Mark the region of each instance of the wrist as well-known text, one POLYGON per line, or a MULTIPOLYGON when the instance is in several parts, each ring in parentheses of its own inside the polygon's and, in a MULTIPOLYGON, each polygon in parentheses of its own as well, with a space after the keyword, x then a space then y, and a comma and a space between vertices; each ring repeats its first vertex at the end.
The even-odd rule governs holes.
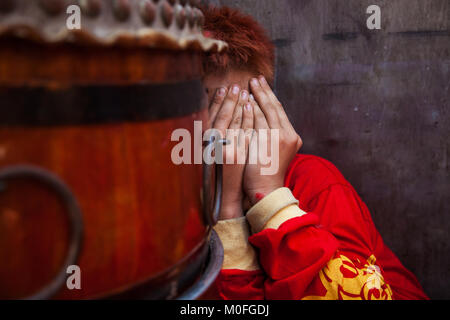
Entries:
POLYGON ((253 206, 265 197, 274 191, 278 189, 283 187, 283 185, 281 184, 276 184, 276 185, 261 187, 250 190, 247 195, 248 195, 251 205, 253 206))
POLYGON ((228 204, 223 204, 220 211, 220 215, 219 219, 222 220, 226 220, 238 218, 243 216, 243 212, 242 203, 232 203, 234 204, 226 203, 228 204))

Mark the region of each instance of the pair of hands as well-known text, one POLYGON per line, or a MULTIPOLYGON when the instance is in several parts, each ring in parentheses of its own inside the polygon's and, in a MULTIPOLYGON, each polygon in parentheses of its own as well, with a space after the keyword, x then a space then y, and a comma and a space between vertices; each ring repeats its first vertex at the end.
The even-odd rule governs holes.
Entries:
POLYGON ((242 90, 236 85, 226 88, 218 89, 211 104, 209 121, 213 128, 217 129, 231 143, 225 146, 223 152, 224 161, 223 168, 223 183, 222 206, 220 214, 220 220, 237 218, 244 215, 243 204, 246 199, 253 205, 270 193, 284 185, 284 177, 289 164, 302 145, 302 141, 290 122, 281 104, 271 89, 264 77, 250 79, 251 96, 246 90, 242 90), (277 171, 272 175, 261 174, 263 168, 272 166, 261 160, 258 153, 261 147, 266 148, 268 157, 271 158, 272 143, 278 143, 278 155, 270 160, 278 162, 277 171), (272 141, 270 131, 278 130, 278 141, 272 141))

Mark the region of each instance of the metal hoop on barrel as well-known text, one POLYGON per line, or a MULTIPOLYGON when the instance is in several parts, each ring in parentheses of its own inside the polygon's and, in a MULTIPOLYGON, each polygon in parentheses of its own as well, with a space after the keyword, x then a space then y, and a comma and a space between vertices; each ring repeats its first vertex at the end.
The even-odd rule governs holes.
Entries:
POLYGON ((209 243, 209 250, 208 257, 204 271, 199 279, 188 289, 181 295, 176 300, 194 300, 199 298, 212 284, 217 277, 222 267, 224 256, 224 251, 222 243, 216 231, 212 230, 209 243))
POLYGON ((67 185, 58 177, 52 173, 44 169, 38 167, 27 165, 19 165, 2 168, 0 171, 0 192, 4 191, 7 187, 7 180, 14 178, 30 178, 43 183, 50 187, 63 201, 67 209, 71 230, 69 248, 63 265, 58 273, 51 282, 37 292, 29 296, 22 298, 28 300, 39 300, 48 299, 56 295, 65 283, 67 276, 66 270, 68 266, 76 264, 81 248, 83 233, 83 223, 81 210, 75 197, 67 185))

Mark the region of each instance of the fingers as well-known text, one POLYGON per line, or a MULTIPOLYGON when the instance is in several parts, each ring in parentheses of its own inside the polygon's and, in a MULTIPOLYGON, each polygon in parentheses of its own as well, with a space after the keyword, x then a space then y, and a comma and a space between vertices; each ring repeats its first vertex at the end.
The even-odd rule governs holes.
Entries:
POLYGON ((240 129, 242 124, 243 114, 244 105, 249 102, 248 101, 249 94, 246 90, 242 90, 239 95, 239 99, 235 108, 231 123, 230 122, 229 129, 240 129))
POLYGON ((274 104, 280 103, 278 99, 273 92, 266 80, 264 76, 260 76, 258 79, 260 85, 266 94, 267 96, 271 101, 274 104))
POLYGON ((240 135, 240 144, 242 144, 245 146, 245 150, 248 150, 249 143, 253 133, 254 123, 254 119, 253 108, 250 102, 247 102, 244 107, 243 110, 243 117, 241 130, 240 135))
POLYGON ((229 130, 227 130, 227 140, 232 141, 233 150, 235 150, 237 158, 237 164, 245 164, 247 158, 248 150, 248 143, 246 143, 246 129, 253 129, 253 113, 251 112, 252 108, 247 105, 249 105, 248 101, 249 95, 248 91, 244 90, 240 92, 239 100, 236 106, 233 118, 230 124, 229 130), (235 143, 237 139, 237 145, 235 143))
POLYGON ((254 96, 250 96, 250 102, 252 106, 254 117, 254 128, 257 129, 268 129, 269 125, 266 119, 266 117, 256 101, 253 97, 254 96))
MULTIPOLYGON (((222 105, 222 108, 219 112, 217 117, 218 121, 223 108, 227 108, 227 99, 230 101, 229 106, 233 101, 232 116, 230 120, 226 119, 222 124, 217 122, 217 119, 214 126, 217 129, 225 133, 226 139, 230 143, 225 148, 224 160, 226 164, 232 164, 236 162, 235 156, 237 156, 238 164, 243 163, 244 165, 247 153, 245 149, 241 150, 240 133, 243 120, 244 106, 248 101, 249 93, 245 90, 240 91, 236 96, 236 91, 232 92, 233 88, 222 105), (229 126, 223 131, 223 129, 229 121, 229 126)), ((233 86, 235 89, 237 86, 233 86)))
POLYGON ((237 85, 233 85, 228 91, 226 96, 225 96, 221 106, 214 121, 213 127, 221 132, 224 137, 227 128, 228 129, 232 120, 235 109, 236 103, 238 102, 240 89, 237 85))
POLYGON ((218 88, 215 93, 214 97, 209 108, 209 123, 211 126, 214 122, 218 112, 219 112, 221 106, 226 94, 227 94, 227 88, 223 87, 222 88, 218 88))
MULTIPOLYGON (((237 158, 237 163, 240 164, 245 163, 246 158, 247 154, 246 149, 244 149, 245 145, 241 141, 241 128, 243 121, 244 106, 248 101, 249 92, 245 90, 242 90, 239 95, 239 98, 235 108, 231 123, 226 133, 226 137, 228 141, 231 141, 230 149, 235 151, 237 158)), ((227 158, 231 161, 230 157, 227 158)))
POLYGON ((247 131, 254 128, 254 117, 252 104, 249 102, 247 102, 244 107, 243 110, 243 117, 242 124, 241 128, 245 131, 247 131))
POLYGON ((258 144, 258 131, 255 127, 255 130, 250 138, 248 149, 248 165, 257 165, 258 163, 258 149, 259 151, 258 144))
POLYGON ((296 134, 294 129, 282 105, 270 87, 264 76, 260 76, 257 80, 258 80, 259 84, 268 100, 270 101, 272 109, 277 113, 278 117, 279 124, 279 128, 290 130, 290 134, 296 134))
POLYGON ((275 110, 278 114, 281 126, 281 127, 285 127, 287 124, 286 122, 290 123, 282 105, 276 96, 266 80, 264 76, 260 76, 258 79, 261 86, 267 96, 272 103, 273 106, 275 110))
POLYGON ((250 81, 251 92, 254 96, 257 103, 264 114, 267 120, 269 127, 274 129, 276 128, 280 128, 280 122, 277 110, 272 100, 265 90, 261 85, 260 81, 255 78, 250 81))

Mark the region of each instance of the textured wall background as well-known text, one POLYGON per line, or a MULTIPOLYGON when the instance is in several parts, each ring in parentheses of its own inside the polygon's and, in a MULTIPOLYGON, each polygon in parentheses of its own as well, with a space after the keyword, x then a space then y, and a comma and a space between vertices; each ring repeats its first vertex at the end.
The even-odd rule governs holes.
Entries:
POLYGON ((276 91, 287 110, 289 116, 304 141, 302 152, 321 156, 333 162, 353 185, 371 210, 374 221, 385 241, 407 267, 417 275, 426 292, 433 298, 450 298, 450 169, 450 118, 449 101, 450 69, 450 2, 446 0, 347 0, 217 0, 209 2, 240 8, 264 24, 277 47, 277 66, 276 91), (372 4, 380 5, 382 12, 382 30, 371 31, 366 28, 366 8, 372 4))

